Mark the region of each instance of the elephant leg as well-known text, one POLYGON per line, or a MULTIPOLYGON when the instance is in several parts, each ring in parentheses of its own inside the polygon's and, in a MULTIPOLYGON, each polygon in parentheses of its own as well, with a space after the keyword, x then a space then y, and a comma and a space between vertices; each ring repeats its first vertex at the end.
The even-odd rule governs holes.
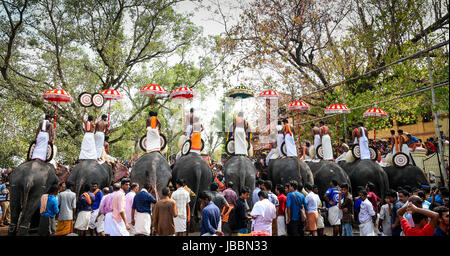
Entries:
POLYGON ((28 235, 28 231, 30 227, 30 222, 33 215, 35 213, 39 206, 40 200, 40 194, 35 192, 31 191, 28 197, 27 204, 23 206, 21 217, 19 220, 18 233, 19 236, 24 236, 28 235))
POLYGON ((18 190, 12 187, 11 186, 10 200, 11 222, 8 228, 8 236, 15 236, 16 234, 18 222, 21 210, 21 203, 22 193, 19 191, 15 191, 18 190))

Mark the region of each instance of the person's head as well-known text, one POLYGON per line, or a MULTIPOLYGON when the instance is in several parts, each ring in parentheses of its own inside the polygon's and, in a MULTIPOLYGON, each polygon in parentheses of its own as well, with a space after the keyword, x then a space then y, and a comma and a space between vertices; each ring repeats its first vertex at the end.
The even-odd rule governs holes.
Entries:
POLYGON ((279 184, 278 183, 275 187, 275 191, 276 195, 285 194, 285 190, 283 185, 279 184))
POLYGON ((298 182, 294 180, 293 180, 289 182, 289 192, 291 192, 297 190, 298 186, 298 182))
POLYGON ((312 190, 315 194, 319 194, 319 190, 317 185, 315 185, 317 184, 313 185, 313 190, 312 190))
POLYGON ((54 186, 52 186, 49 188, 48 193, 50 195, 56 195, 58 192, 58 188, 59 190, 58 186, 52 185, 54 186))
POLYGON ((232 189, 234 185, 235 184, 231 181, 229 181, 226 183, 226 187, 229 188, 231 188, 232 189))
POLYGON ((349 146, 345 143, 343 143, 342 146, 342 148, 344 152, 348 152, 349 150, 349 146))
POLYGON ((264 184, 263 180, 259 179, 256 181, 256 187, 262 188, 260 187, 264 184))
POLYGON ((207 191, 202 191, 199 195, 199 197, 202 202, 202 204, 206 205, 207 204, 211 201, 211 196, 209 192, 207 191))
POLYGON ((95 118, 91 115, 88 116, 88 121, 93 121, 94 119, 95 118))
POLYGON ((439 192, 438 192, 440 197, 445 198, 445 197, 449 197, 449 192, 447 188, 445 187, 439 187, 439 192))
POLYGON ((428 218, 427 216, 420 213, 413 213, 412 216, 413 221, 416 227, 420 227, 420 228, 424 227, 427 223, 428 222, 428 218))
POLYGON ((161 192, 163 197, 168 197, 169 195, 170 190, 169 187, 164 187, 161 192))
POLYGON ((308 149, 311 145, 312 144, 308 141, 306 141, 305 144, 308 149))
MULTIPOLYGON (((433 211, 437 212, 439 215, 439 224, 442 228, 442 226, 446 227, 447 231, 448 231, 449 225, 449 208, 448 208, 444 206, 439 206, 433 209, 433 211)), ((445 229, 444 231, 446 231, 445 229)))
POLYGON ((416 207, 421 208, 422 208, 422 203, 423 203, 422 199, 418 196, 417 195, 413 195, 409 197, 408 200, 408 201, 413 203, 416 207))
POLYGON ((178 178, 176 181, 176 187, 177 189, 184 186, 184 180, 182 178, 178 178))
POLYGON ((375 186, 372 182, 368 182, 366 185, 365 190, 366 188, 367 192, 373 192, 375 190, 375 186))
POLYGON ((333 178, 330 182, 330 186, 332 187, 336 187, 338 184, 338 182, 334 179, 333 178))
POLYGON ((217 191, 219 187, 219 186, 216 182, 212 182, 210 185, 210 191, 217 191))
POLYGON ((364 123, 362 122, 358 122, 359 127, 360 126, 364 126, 364 123))
POLYGON ((157 116, 157 113, 154 111, 149 111, 149 115, 150 117, 157 116))
POLYGON ((121 189, 124 191, 128 191, 130 187, 130 179, 126 178, 123 178, 121 181, 121 189))
POLYGON ((408 137, 406 138, 411 138, 413 136, 410 134, 405 135, 408 137))
POLYGON ((311 127, 314 128, 315 127, 315 123, 311 123, 311 127))
POLYGON ((105 141, 108 142, 109 138, 109 136, 107 134, 105 137, 105 141))
POLYGON ((391 135, 395 135, 395 130, 390 130, 391 135))
POLYGON ((102 190, 103 195, 106 195, 110 193, 110 191, 109 187, 104 187, 102 190))
POLYGON ((51 119, 51 115, 47 114, 45 116, 45 120, 50 120, 51 119))
POLYGON ((340 185, 342 192, 347 195, 349 191, 349 185, 346 183, 344 183, 340 185))
POLYGON ((133 182, 130 187, 130 190, 136 192, 136 194, 139 190, 139 184, 134 182, 133 182))
POLYGON ((106 121, 106 120, 108 116, 105 114, 104 113, 101 117, 102 120, 105 121, 106 121))
POLYGON ((194 108, 191 108, 190 111, 190 113, 193 113, 194 112, 194 108))
POLYGON ((67 189, 69 189, 73 191, 74 187, 74 183, 70 182, 72 181, 67 181, 65 182, 66 188, 67 189))
POLYGON ((115 191, 119 191, 121 187, 120 184, 121 183, 114 183, 112 187, 112 189, 115 193, 115 191))
POLYGON ((261 200, 268 199, 268 193, 265 191, 262 190, 258 192, 258 196, 260 199, 261 200))
POLYGON ((94 183, 96 182, 92 183, 91 184, 90 189, 93 193, 97 188, 98 190, 98 183, 94 183))
POLYGON ((278 120, 280 121, 277 121, 277 125, 282 125, 282 121, 278 120))
POLYGON ((368 194, 366 190, 361 190, 360 192, 359 190, 359 195, 362 200, 365 200, 367 198, 367 194, 368 194))
POLYGON ((304 187, 305 189, 308 193, 312 191, 313 190, 313 186, 309 183, 306 183, 304 187))
POLYGON ((282 120, 284 124, 288 124, 288 120, 286 118, 282 120))
POLYGON ((398 191, 398 198, 400 202, 405 203, 408 201, 409 196, 409 192, 403 189, 403 190, 398 191))
POLYGON ((426 196, 424 192, 425 191, 420 190, 418 191, 417 192, 417 196, 421 198, 422 202, 426 200, 426 196))
POLYGON ((403 134, 403 130, 401 129, 400 129, 396 132, 398 132, 398 134, 402 135, 403 134))
POLYGON ((284 188, 284 193, 287 195, 289 192, 289 182, 287 183, 285 183, 284 188))
POLYGON ((320 121, 319 122, 320 127, 321 126, 325 125, 324 121, 322 120, 320 121))
POLYGON ((395 190, 391 189, 389 189, 386 194, 385 197, 386 204, 387 203, 393 203, 395 202, 397 198, 397 194, 395 190))
POLYGON ((150 192, 151 187, 150 183, 146 182, 143 186, 144 189, 148 191, 146 192, 150 192))
POLYGON ((250 196, 250 188, 246 186, 245 186, 241 188, 239 192, 239 196, 243 199, 245 200, 249 198, 250 196))
POLYGON ((238 114, 239 115, 237 116, 242 118, 244 114, 241 110, 238 114))
POLYGON ((407 185, 406 185, 402 188, 407 191, 411 194, 412 190, 411 186, 407 185))
POLYGON ((267 191, 271 191, 272 189, 272 182, 269 180, 265 180, 263 184, 265 190, 267 191))

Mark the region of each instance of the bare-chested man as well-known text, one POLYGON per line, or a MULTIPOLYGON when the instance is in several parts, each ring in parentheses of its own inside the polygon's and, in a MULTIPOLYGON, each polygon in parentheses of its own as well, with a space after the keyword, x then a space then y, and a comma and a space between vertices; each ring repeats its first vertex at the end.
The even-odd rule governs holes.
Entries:
POLYGON ((395 154, 400 151, 399 146, 397 140, 398 142, 398 138, 395 134, 395 130, 390 130, 391 135, 390 140, 390 145, 392 152, 392 154, 395 154))
POLYGON ((105 139, 105 134, 108 124, 106 118, 107 120, 107 115, 105 114, 103 114, 100 121, 97 121, 95 124, 95 142, 97 154, 97 159, 100 160, 101 158, 102 153, 105 139))
POLYGON ((289 157, 297 157, 297 148, 295 144, 294 135, 295 137, 295 131, 292 125, 291 126, 287 120, 288 119, 283 119, 283 127, 282 131, 284 135, 284 140, 286 147, 286 156, 289 157))
POLYGON ((90 159, 96 160, 97 158, 97 154, 95 144, 95 138, 94 134, 95 130, 95 126, 94 117, 90 115, 89 115, 87 121, 84 116, 86 112, 86 108, 85 108, 82 116, 82 120, 84 124, 85 132, 81 146, 81 152, 80 150, 79 160, 83 160, 90 159))
POLYGON ((53 130, 50 122, 51 116, 49 115, 45 115, 45 119, 39 123, 39 125, 36 131, 35 142, 36 140, 36 145, 32 155, 31 159, 39 159, 43 161, 46 161, 47 155, 47 151, 48 143, 51 142, 53 143, 54 138, 53 134, 53 130))
POLYGON ((318 146, 322 145, 320 133, 320 128, 318 127, 313 123, 311 124, 313 137, 314 145, 314 150, 316 151, 318 146))

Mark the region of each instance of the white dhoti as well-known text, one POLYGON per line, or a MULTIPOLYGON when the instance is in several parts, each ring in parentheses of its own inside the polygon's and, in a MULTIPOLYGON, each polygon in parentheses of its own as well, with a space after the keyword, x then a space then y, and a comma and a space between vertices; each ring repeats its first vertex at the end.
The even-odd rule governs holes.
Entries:
POLYGON ((48 132, 44 132, 40 131, 37 137, 36 144, 31 159, 39 159, 43 161, 46 161, 47 155, 47 151, 49 136, 48 132))
POLYGON ((367 137, 363 136, 365 137, 360 137, 359 143, 360 149, 360 159, 362 160, 367 159, 371 159, 370 155, 369 144, 368 146, 368 141, 367 137))
POLYGON ((112 212, 110 212, 105 215, 104 224, 104 233, 110 235, 113 228, 112 226, 114 225, 112 221, 112 212))
POLYGON ((315 134, 314 137, 314 149, 317 150, 317 147, 321 145, 322 143, 322 141, 319 134, 315 134))
POLYGON ((265 162, 266 160, 266 166, 270 165, 269 164, 269 160, 274 158, 271 158, 278 153, 278 149, 276 148, 272 148, 268 155, 267 156, 265 162))
POLYGON ((184 232, 186 231, 187 219, 185 218, 176 217, 173 219, 175 228, 175 232, 184 232))
POLYGON ((105 134, 102 132, 97 131, 95 134, 95 146, 97 154, 97 158, 101 158, 101 157, 103 150, 104 142, 105 138, 105 134))
POLYGON ((337 163, 340 161, 344 161, 347 159, 345 158, 348 153, 349 152, 344 152, 334 161, 337 163))
POLYGON ((236 127, 234 136, 235 150, 235 155, 248 155, 247 147, 248 143, 246 139, 246 134, 244 128, 240 127, 236 127))
POLYGON ((281 150, 282 143, 284 142, 284 138, 283 134, 277 134, 277 148, 279 155, 280 156, 284 155, 283 154, 281 150))
POLYGON ((280 236, 286 235, 286 227, 285 216, 277 216, 277 235, 280 236))
POLYGON ((83 231, 88 230, 91 215, 91 211, 81 211, 80 213, 79 211, 74 227, 74 229, 81 230, 83 231))
POLYGON ((286 134, 285 137, 286 153, 288 157, 291 156, 297 156, 297 151, 295 143, 293 136, 290 135, 292 134, 286 134))
POLYGON ((369 221, 365 223, 359 225, 360 236, 375 236, 374 227, 374 226, 373 222, 369 221))
POLYGON ((146 150, 147 152, 151 152, 160 150, 161 143, 158 129, 156 128, 154 129, 150 127, 147 127, 147 131, 146 150))
POLYGON ((318 229, 325 228, 324 221, 324 220, 323 216, 319 213, 318 215, 318 219, 317 226, 318 229))
POLYGON ((97 233, 105 232, 104 231, 104 226, 105 214, 104 216, 103 214, 99 216, 97 221, 96 224, 96 229, 97 233))
POLYGON ((322 140, 323 158, 325 160, 332 160, 333 158, 333 154, 331 140, 330 136, 327 134, 326 134, 322 136, 322 140))
POLYGON ((135 214, 135 234, 143 235, 148 236, 150 235, 151 227, 151 217, 149 213, 147 212, 142 213, 136 211, 135 214))
POLYGON ((410 154, 410 150, 407 144, 403 144, 401 148, 401 152, 405 153, 408 157, 410 162, 410 164, 412 160, 410 154))
POLYGON ((334 226, 336 225, 340 225, 341 223, 340 219, 340 215, 339 211, 341 210, 339 208, 336 204, 328 209, 328 220, 330 224, 330 225, 334 226))
POLYGON ((81 150, 80 152, 79 159, 83 160, 84 159, 91 159, 96 160, 97 158, 96 146, 95 142, 95 138, 94 133, 88 132, 87 131, 84 135, 81 146, 81 150))
POLYGON ((129 236, 129 232, 128 231, 126 228, 125 222, 122 219, 120 222, 116 222, 112 217, 112 221, 111 230, 110 236, 129 236))
POLYGON ((188 125, 186 129, 186 135, 187 139, 190 139, 191 135, 191 134, 193 127, 192 125, 188 125))
POLYGON ((92 210, 90 218, 89 227, 90 229, 94 229, 96 228, 96 224, 95 221, 99 213, 99 209, 97 209, 93 211, 92 210))

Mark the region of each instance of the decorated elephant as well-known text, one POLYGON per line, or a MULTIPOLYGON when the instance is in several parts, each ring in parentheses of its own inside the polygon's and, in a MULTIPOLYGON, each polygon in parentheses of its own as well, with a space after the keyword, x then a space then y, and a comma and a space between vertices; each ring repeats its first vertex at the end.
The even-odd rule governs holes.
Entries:
POLYGON ((346 183, 351 187, 351 182, 349 177, 345 170, 338 165, 334 162, 325 160, 318 161, 310 161, 306 162, 310 168, 314 178, 315 185, 317 185, 319 190, 319 196, 323 201, 323 196, 327 190, 330 186, 331 180, 336 180, 339 184, 346 183))
POLYGON ((157 191, 157 195, 155 194, 158 198, 162 195, 162 189, 168 186, 172 176, 172 172, 169 164, 165 157, 159 152, 155 151, 150 153, 145 154, 138 159, 135 164, 132 170, 131 175, 131 182, 138 183, 141 188, 146 184, 150 184, 151 187, 155 186, 157 191))
POLYGON ((415 166, 409 165, 408 166, 401 168, 391 166, 387 167, 383 167, 383 170, 387 173, 389 181, 389 187, 396 190, 400 187, 403 187, 407 185, 412 188, 416 188, 421 189, 423 185, 430 185, 425 175, 421 169, 415 166))
POLYGON ((339 164, 345 171, 348 175, 351 181, 351 185, 353 189, 353 193, 355 194, 358 192, 354 190, 359 186, 365 187, 368 182, 372 182, 375 186, 375 193, 380 197, 384 198, 385 193, 389 188, 389 181, 388 176, 380 165, 374 161, 368 159, 360 160, 359 159, 351 163, 344 161, 340 161, 339 164))
POLYGON ((89 186, 93 183, 97 183, 99 188, 110 186, 114 182, 116 182, 122 178, 128 176, 128 169, 120 163, 114 164, 109 164, 105 162, 101 164, 94 160, 83 160, 75 166, 67 178, 67 182, 70 182, 75 185, 75 192, 78 198, 84 185, 89 185, 89 186))
POLYGON ((291 180, 295 180, 298 182, 314 184, 314 178, 310 168, 305 162, 297 158, 287 157, 288 158, 274 159, 269 162, 268 172, 268 176, 269 180, 271 180, 274 185, 279 184, 283 185, 287 183, 291 180), (298 162, 300 165, 300 171, 298 168, 298 162))
POLYGON ((28 230, 32 227, 37 227, 38 223, 31 223, 34 225, 30 225, 32 219, 39 219, 39 205, 41 196, 46 193, 51 186, 58 186, 58 179, 53 165, 37 160, 33 160, 21 164, 10 174, 10 198, 11 220, 8 230, 8 235, 13 236, 17 235, 22 236, 28 235, 28 230))
POLYGON ((190 206, 191 208, 191 216, 193 216, 195 221, 198 222, 199 218, 198 214, 200 210, 200 201, 198 198, 199 193, 203 191, 209 191, 210 185, 212 181, 212 173, 210 168, 206 162, 199 154, 195 153, 190 153, 177 160, 173 169, 172 178, 172 184, 175 184, 176 179, 183 179, 188 187, 195 193, 195 197, 191 198, 190 206))
MULTIPOLYGON (((249 187, 252 192, 255 187, 256 169, 252 161, 248 157, 244 156, 233 156, 226 162, 224 172, 226 182, 231 181, 234 183, 233 190, 239 195, 239 190, 245 186, 249 187)), ((249 200, 247 201, 250 203, 253 201, 249 200)))

